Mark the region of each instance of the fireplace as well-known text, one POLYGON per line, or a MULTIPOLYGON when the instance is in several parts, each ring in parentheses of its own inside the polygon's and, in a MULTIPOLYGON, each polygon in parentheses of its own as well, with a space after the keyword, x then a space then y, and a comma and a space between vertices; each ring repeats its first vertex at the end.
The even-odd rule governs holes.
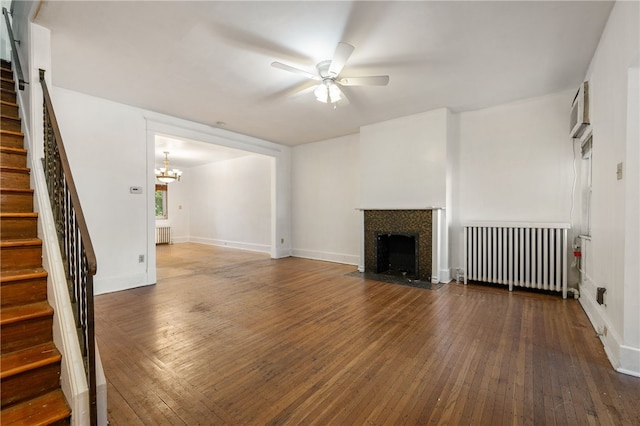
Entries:
POLYGON ((387 274, 425 281, 431 281, 432 269, 432 210, 364 210, 364 216, 365 272, 381 274, 387 274))
POLYGON ((418 234, 393 233, 395 234, 376 232, 376 247, 375 254, 376 258, 375 273, 401 276, 414 279, 417 279, 418 265, 418 246, 417 242, 419 238, 418 234))

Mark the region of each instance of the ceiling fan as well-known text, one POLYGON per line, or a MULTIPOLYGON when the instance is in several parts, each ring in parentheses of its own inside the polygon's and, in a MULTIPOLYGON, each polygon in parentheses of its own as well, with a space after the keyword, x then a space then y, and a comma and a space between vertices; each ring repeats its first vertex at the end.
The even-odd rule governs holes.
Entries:
POLYGON ((307 78, 320 82, 314 92, 317 100, 321 102, 333 104, 346 96, 339 86, 386 86, 389 81, 389 76, 371 76, 349 77, 341 77, 340 75, 355 46, 339 41, 332 60, 326 60, 316 64, 317 74, 310 73, 306 71, 275 61, 271 65, 276 68, 305 76, 307 78))

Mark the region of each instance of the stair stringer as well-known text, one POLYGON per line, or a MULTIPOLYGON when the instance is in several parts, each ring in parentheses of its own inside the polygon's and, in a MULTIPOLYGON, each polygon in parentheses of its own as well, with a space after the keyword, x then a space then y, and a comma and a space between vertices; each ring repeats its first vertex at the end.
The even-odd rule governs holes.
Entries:
MULTIPOLYGON (((29 126, 23 125, 24 142, 28 152, 27 161, 31 169, 31 186, 34 190, 34 212, 38 212, 38 236, 42 241, 42 258, 43 266, 48 273, 47 284, 47 299, 54 310, 53 323, 53 341, 62 355, 61 372, 61 388, 72 411, 71 418, 71 426, 90 425, 89 398, 88 385, 71 303, 63 260, 59 245, 42 162, 35 153, 42 152, 43 140, 38 141, 39 149, 34 145, 29 126)), ((107 392, 106 379, 96 343, 96 379, 98 418, 98 425, 107 425, 107 392)), ((27 105, 22 98, 28 94, 28 89, 23 92, 17 91, 18 105, 27 105)), ((34 125, 43 127, 41 115, 35 114, 31 117, 38 117, 34 125)), ((19 111, 21 116, 25 113, 21 107, 19 111)), ((42 102, 31 105, 38 105, 41 109, 42 102)))

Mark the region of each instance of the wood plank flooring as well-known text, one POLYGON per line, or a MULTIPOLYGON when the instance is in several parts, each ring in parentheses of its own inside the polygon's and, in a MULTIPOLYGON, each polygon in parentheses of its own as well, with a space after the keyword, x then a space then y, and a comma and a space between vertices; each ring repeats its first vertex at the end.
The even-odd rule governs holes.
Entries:
POLYGON ((108 382, 108 415, 111 425, 198 425, 309 424, 332 425, 395 425, 440 424, 509 425, 640 424, 640 379, 616 373, 608 362, 600 342, 577 301, 550 295, 451 283, 437 290, 425 290, 347 276, 355 267, 324 262, 292 258, 272 260, 267 255, 188 243, 157 247, 158 285, 96 296, 96 333, 108 382))

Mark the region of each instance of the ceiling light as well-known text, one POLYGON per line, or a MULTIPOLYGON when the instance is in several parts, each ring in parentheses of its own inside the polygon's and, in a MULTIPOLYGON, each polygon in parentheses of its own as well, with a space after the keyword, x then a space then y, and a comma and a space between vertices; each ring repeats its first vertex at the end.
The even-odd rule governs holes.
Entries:
POLYGON ((341 98, 341 94, 340 90, 337 86, 332 79, 327 78, 315 89, 314 94, 317 100, 324 103, 333 103, 338 102, 341 98))
POLYGON ((170 183, 175 181, 179 181, 182 173, 179 169, 175 169, 169 170, 169 163, 168 156, 169 152, 165 151, 164 153, 165 157, 164 164, 164 169, 155 169, 155 173, 156 177, 160 182, 165 183, 170 183))

